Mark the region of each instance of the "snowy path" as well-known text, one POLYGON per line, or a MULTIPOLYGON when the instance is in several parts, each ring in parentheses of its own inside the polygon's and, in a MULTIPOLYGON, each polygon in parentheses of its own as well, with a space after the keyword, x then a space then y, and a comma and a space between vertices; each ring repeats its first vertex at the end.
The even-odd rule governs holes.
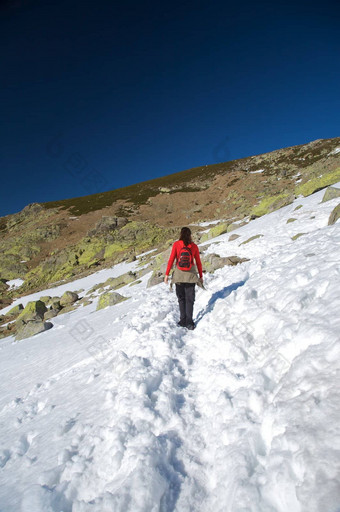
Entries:
MULTIPOLYGON (((195 306, 197 328, 193 333, 177 326, 177 299, 164 285, 139 291, 129 300, 115 307, 96 312, 90 307, 59 317, 53 330, 20 343, 5 342, 0 345, 2 363, 0 415, 1 439, 0 462, 0 511, 5 512, 334 512, 340 511, 339 359, 340 307, 339 284, 340 225, 326 227, 327 210, 324 205, 313 227, 302 210, 300 224, 308 234, 293 243, 287 243, 282 235, 254 242, 261 244, 250 262, 234 267, 223 268, 207 278, 207 291, 198 290, 195 306)), ((225 241, 220 237, 219 249, 223 254, 225 241)), ((244 239, 249 236, 250 225, 245 227, 244 239)))

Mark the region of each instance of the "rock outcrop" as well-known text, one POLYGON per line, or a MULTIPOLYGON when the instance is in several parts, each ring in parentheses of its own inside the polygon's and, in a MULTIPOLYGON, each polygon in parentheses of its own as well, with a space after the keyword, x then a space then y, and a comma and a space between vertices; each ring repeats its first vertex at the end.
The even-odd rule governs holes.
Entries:
POLYGON ((99 310, 105 308, 109 306, 113 306, 117 304, 126 300, 127 300, 127 297, 125 297, 116 292, 107 292, 102 294, 99 298, 97 306, 97 308, 95 309, 99 310))
POLYGON ((257 234, 259 235, 255 235, 244 241, 239 245, 244 245, 250 243, 252 241, 260 238, 264 236, 261 234, 257 234))
POLYGON ((27 338, 44 331, 49 329, 54 325, 49 322, 44 321, 44 316, 47 310, 47 309, 43 301, 37 300, 39 301, 32 301, 28 303, 17 318, 15 323, 16 327, 16 331, 15 336, 17 340, 27 338))
POLYGON ((17 304, 19 305, 15 306, 8 311, 6 316, 13 319, 14 318, 18 317, 18 316, 23 310, 24 309, 22 304, 17 304))
POLYGON ((228 230, 228 225, 225 223, 220 223, 213 227, 207 232, 202 234, 200 241, 200 242, 204 242, 211 239, 221 235, 227 232, 228 230))
POLYGON ((211 253, 202 257, 202 262, 204 270, 211 273, 215 272, 218 269, 223 267, 227 265, 230 266, 234 266, 243 262, 250 261, 246 258, 241 258, 237 256, 221 257, 217 254, 211 253))
POLYGON ((74 304, 78 299, 79 301, 79 297, 77 293, 69 291, 66 291, 62 296, 60 299, 60 306, 63 307, 68 306, 74 304))
POLYGON ((340 188, 332 187, 328 187, 325 192, 323 197, 322 202, 324 202, 340 197, 340 188))
POLYGON ((97 223, 94 229, 90 230, 88 233, 89 237, 107 234, 112 231, 119 229, 124 226, 128 223, 128 219, 125 217, 103 216, 97 223))
POLYGON ((16 340, 21 340, 35 335, 45 331, 48 330, 53 327, 53 324, 49 322, 43 321, 37 321, 33 320, 28 322, 21 327, 22 328, 17 328, 17 331, 15 336, 16 340))
POLYGON ((32 321, 42 321, 45 313, 47 309, 45 305, 42 301, 38 300, 39 301, 32 301, 27 303, 27 304, 18 317, 16 321, 18 326, 26 323, 32 321))
POLYGON ((335 224, 340 217, 340 204, 338 204, 333 210, 330 215, 328 222, 328 225, 332 225, 335 224))

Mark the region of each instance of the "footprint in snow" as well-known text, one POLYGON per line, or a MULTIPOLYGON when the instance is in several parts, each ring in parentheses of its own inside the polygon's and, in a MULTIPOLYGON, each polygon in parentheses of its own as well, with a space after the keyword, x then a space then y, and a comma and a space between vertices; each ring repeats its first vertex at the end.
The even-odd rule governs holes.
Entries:
POLYGON ((0 468, 6 467, 5 466, 11 457, 11 452, 7 449, 5 449, 0 451, 0 468))
POLYGON ((58 432, 59 436, 61 436, 68 433, 74 427, 77 422, 77 416, 72 418, 68 419, 64 425, 60 427, 58 432))
POLYGON ((23 457, 28 451, 35 436, 36 435, 32 432, 31 432, 26 435, 25 434, 20 437, 17 441, 14 446, 13 451, 16 456, 23 457))

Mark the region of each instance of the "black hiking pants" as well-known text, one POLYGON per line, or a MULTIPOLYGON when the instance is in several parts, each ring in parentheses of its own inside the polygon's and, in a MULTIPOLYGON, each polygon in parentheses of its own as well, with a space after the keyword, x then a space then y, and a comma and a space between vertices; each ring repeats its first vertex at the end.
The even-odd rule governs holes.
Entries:
POLYGON ((186 324, 186 325, 193 324, 193 309, 195 298, 195 283, 176 283, 176 294, 178 299, 180 312, 180 321, 186 324))

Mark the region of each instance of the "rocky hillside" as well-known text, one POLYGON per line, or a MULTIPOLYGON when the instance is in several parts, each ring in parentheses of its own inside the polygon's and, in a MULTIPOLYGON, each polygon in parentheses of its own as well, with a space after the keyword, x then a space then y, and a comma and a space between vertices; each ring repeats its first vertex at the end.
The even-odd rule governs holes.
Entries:
POLYGON ((214 233, 232 230, 234 224, 248 221, 291 202, 298 195, 309 195, 316 191, 340 180, 340 138, 318 140, 304 145, 282 149, 269 153, 223 163, 203 166, 131 186, 99 194, 54 202, 29 205, 19 213, 0 218, 0 307, 11 303, 14 298, 62 281, 67 281, 121 261, 134 259, 136 255, 152 249, 162 252, 168 248, 181 225, 192 224, 196 234, 196 240, 200 238, 198 223, 223 219, 221 224, 216 226, 214 233), (10 281, 19 277, 23 282, 20 287, 10 290, 10 281))

